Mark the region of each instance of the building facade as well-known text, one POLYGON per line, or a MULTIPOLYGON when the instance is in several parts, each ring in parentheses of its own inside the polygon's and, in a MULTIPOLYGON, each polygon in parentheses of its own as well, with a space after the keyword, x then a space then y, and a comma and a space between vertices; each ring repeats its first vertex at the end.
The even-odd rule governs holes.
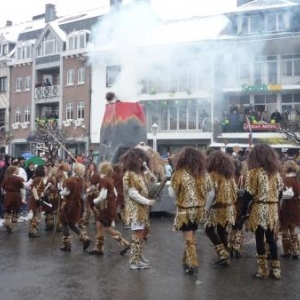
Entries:
MULTIPOLYGON (((96 44, 99 29, 114 12, 122 10, 128 12, 131 7, 121 5, 121 1, 111 1, 111 7, 88 11, 75 15, 57 18, 53 4, 46 4, 45 13, 20 26, 6 26, 0 30, 0 128, 5 127, 11 138, 4 151, 17 155, 37 148, 43 153, 43 145, 34 145, 27 139, 36 127, 35 119, 54 120, 68 138, 67 149, 74 154, 97 154, 100 141, 100 129, 105 107, 105 94, 109 91, 123 92, 118 86, 123 73, 129 81, 122 86, 139 85, 135 96, 123 94, 123 101, 140 101, 144 107, 147 123, 147 140, 150 145, 157 139, 158 151, 162 154, 174 152, 186 145, 206 149, 210 146, 237 144, 247 147, 249 143, 249 126, 246 122, 247 115, 253 132, 253 142, 264 141, 288 146, 282 131, 290 121, 298 121, 300 113, 300 52, 298 44, 300 11, 298 1, 272 1, 256 0, 252 1, 240 1, 240 5, 233 11, 226 14, 165 22, 156 17, 155 38, 143 35, 143 40, 136 39, 133 44, 136 49, 135 55, 146 54, 146 60, 127 61, 136 71, 129 74, 125 51, 120 56, 112 55, 113 59, 106 59, 118 46, 96 44), (154 123, 159 127, 158 134, 154 137, 150 129, 154 123), (281 115, 280 120, 274 119, 273 113, 277 110, 281 115), (8 37, 9 30, 14 33, 14 38, 8 37)), ((149 1, 133 1, 137 4, 148 2, 149 15, 154 15, 149 1)))

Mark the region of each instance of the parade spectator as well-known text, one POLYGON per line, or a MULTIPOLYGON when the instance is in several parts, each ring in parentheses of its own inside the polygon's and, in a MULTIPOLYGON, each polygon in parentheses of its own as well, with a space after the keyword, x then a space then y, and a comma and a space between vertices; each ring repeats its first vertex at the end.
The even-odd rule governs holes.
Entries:
POLYGON ((299 239, 296 231, 296 227, 300 224, 300 203, 299 199, 300 195, 300 181, 296 177, 299 167, 294 160, 287 160, 283 165, 284 182, 284 186, 283 197, 280 214, 280 221, 282 232, 282 244, 284 253, 281 256, 285 258, 291 257, 298 260, 299 254, 299 239), (288 193, 284 191, 291 191, 288 193))
POLYGON ((165 159, 164 161, 165 161, 164 169, 165 173, 165 177, 168 179, 166 180, 170 180, 172 175, 173 170, 171 165, 170 164, 169 159, 165 159))
MULTIPOLYGON (((0 189, 0 219, 4 219, 4 206, 3 208, 4 202, 4 195, 2 189, 0 189)), ((5 176, 5 172, 6 170, 5 165, 5 161, 1 160, 0 161, 0 186, 1 186, 5 176)))
POLYGON ((273 119, 275 122, 276 123, 280 123, 282 119, 282 117, 280 113, 276 108, 275 110, 271 115, 271 123, 273 119))

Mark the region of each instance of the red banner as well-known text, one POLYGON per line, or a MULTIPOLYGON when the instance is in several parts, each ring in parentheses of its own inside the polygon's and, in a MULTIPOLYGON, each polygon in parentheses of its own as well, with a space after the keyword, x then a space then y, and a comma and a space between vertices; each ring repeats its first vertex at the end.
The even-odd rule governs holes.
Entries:
MULTIPOLYGON (((264 124, 252 124, 250 125, 252 130, 268 131, 269 130, 279 130, 280 128, 280 124, 275 124, 268 123, 264 124)), ((243 129, 245 130, 249 130, 248 124, 246 123, 244 123, 243 129)))

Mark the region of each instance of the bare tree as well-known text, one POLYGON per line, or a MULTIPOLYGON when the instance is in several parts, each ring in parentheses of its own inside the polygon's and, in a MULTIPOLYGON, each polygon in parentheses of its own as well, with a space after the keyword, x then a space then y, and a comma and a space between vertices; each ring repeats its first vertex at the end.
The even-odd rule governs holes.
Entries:
POLYGON ((35 131, 31 132, 27 138, 27 140, 30 144, 30 147, 34 152, 39 153, 44 152, 50 162, 54 162, 58 155, 58 151, 62 145, 65 145, 68 141, 67 136, 58 125, 57 119, 53 118, 49 119, 46 118, 42 119, 36 119, 36 127, 35 131))
POLYGON ((298 120, 292 120, 294 121, 289 120, 282 128, 282 132, 286 137, 287 140, 296 144, 300 144, 300 124, 298 120))

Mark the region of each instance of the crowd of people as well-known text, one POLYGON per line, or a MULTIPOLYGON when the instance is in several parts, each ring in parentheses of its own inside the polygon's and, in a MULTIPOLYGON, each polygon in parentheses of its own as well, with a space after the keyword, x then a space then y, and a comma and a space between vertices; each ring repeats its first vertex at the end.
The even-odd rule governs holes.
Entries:
MULTIPOLYGON (((177 208, 173 225, 174 231, 182 231, 185 246, 182 261, 184 272, 188 274, 198 273, 197 243, 197 231, 199 224, 204 224, 206 235, 215 248, 217 256, 216 266, 224 267, 230 265, 230 259, 240 259, 245 226, 255 234, 257 267, 256 278, 281 278, 281 271, 277 241, 282 233, 283 258, 299 259, 299 241, 296 228, 300 223, 300 184, 297 176, 299 168, 294 159, 288 157, 282 162, 274 150, 268 144, 256 144, 251 151, 242 156, 237 151, 233 156, 218 149, 206 154, 193 147, 184 147, 179 152, 165 160, 165 176, 170 180, 169 195, 173 198, 177 208)), ((129 269, 148 269, 151 262, 142 254, 150 232, 149 211, 156 201, 149 196, 149 185, 152 179, 151 159, 147 152, 140 148, 133 148, 125 152, 114 165, 109 162, 101 162, 98 168, 91 162, 86 166, 80 161, 72 157, 72 163, 65 161, 55 164, 47 163, 42 166, 28 165, 24 168, 24 158, 0 163, 2 216, 6 232, 13 234, 17 229, 18 218, 24 204, 30 215, 28 231, 28 238, 40 238, 41 223, 43 219, 45 231, 61 232, 62 242, 60 250, 70 252, 72 248, 71 232, 75 233, 82 245, 83 249, 91 255, 104 255, 105 237, 109 234, 120 246, 120 256, 129 252, 129 269), (129 242, 114 226, 119 221, 133 233, 129 242), (90 221, 92 215, 95 221, 94 229, 90 221), (94 247, 90 249, 91 240, 95 240, 94 247)))

